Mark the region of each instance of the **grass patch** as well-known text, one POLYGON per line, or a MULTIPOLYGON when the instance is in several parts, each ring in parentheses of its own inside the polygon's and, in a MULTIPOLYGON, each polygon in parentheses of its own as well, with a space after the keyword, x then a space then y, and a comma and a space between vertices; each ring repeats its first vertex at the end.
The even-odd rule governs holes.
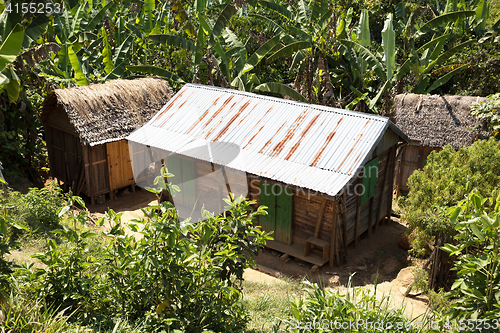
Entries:
POLYGON ((243 283, 243 298, 241 302, 249 312, 250 322, 246 330, 253 333, 262 332, 272 332, 274 324, 278 322, 280 318, 289 318, 291 313, 290 300, 292 300, 294 295, 299 296, 303 294, 303 288, 299 281, 293 280, 288 278, 284 278, 275 282, 269 283, 258 281, 245 280, 243 283))

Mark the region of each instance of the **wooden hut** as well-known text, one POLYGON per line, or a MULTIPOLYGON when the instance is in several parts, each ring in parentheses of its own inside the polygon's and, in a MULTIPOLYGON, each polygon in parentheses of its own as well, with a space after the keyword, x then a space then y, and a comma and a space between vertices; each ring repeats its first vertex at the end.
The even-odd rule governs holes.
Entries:
POLYGON ((379 222, 390 216, 396 151, 398 144, 407 141, 407 137, 385 117, 302 103, 227 89, 191 84, 187 84, 147 123, 128 137, 133 155, 134 174, 140 173, 151 163, 164 163, 175 176, 167 181, 177 184, 183 183, 188 191, 173 198, 176 209, 187 205, 190 211, 208 207, 216 207, 229 192, 242 194, 268 207, 266 216, 260 216, 260 225, 267 231, 273 232, 274 241, 268 242, 266 246, 319 266, 341 260, 350 243, 357 243, 360 235, 365 232, 370 236, 377 228, 379 222))
POLYGON ((449 144, 455 149, 465 146, 470 146, 478 137, 478 132, 472 129, 481 126, 481 122, 470 114, 470 108, 473 103, 484 101, 482 97, 428 95, 408 94, 400 94, 395 97, 395 103, 389 117, 399 128, 413 140, 407 145, 403 145, 398 151, 394 184, 397 196, 408 192, 407 180, 416 169, 422 169, 429 154, 433 151, 438 151, 443 147, 449 144))
POLYGON ((109 193, 111 198, 116 190, 134 184, 127 142, 123 139, 134 130, 149 120, 172 96, 172 92, 167 82, 157 77, 131 80, 117 80, 102 84, 64 89, 57 89, 50 92, 45 100, 41 114, 44 127, 50 166, 52 176, 63 182, 65 187, 70 188, 77 195, 83 193, 90 197, 92 205, 97 198, 109 193))

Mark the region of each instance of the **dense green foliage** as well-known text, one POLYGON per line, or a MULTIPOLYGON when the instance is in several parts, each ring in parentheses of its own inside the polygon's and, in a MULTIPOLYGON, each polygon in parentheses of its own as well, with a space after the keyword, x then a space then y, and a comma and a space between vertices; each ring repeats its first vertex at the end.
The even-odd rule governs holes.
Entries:
POLYGON ((494 131, 494 135, 498 135, 498 132, 500 132, 500 93, 489 95, 487 100, 476 104, 471 106, 471 114, 475 116, 482 121, 486 128, 491 131, 494 131))
MULTIPOLYGON (((3 327, 25 332, 36 330, 36 326, 28 325, 29 314, 18 308, 23 305, 33 307, 33 316, 38 315, 49 321, 55 316, 70 316, 69 322, 110 331, 121 321, 129 322, 128 327, 139 325, 146 332, 164 331, 171 332, 178 328, 184 332, 198 332, 203 329, 218 332, 232 332, 244 330, 248 320, 247 313, 241 304, 241 282, 244 269, 254 264, 253 258, 265 243, 267 235, 253 224, 256 216, 266 213, 262 208, 252 210, 251 203, 241 198, 225 201, 229 208, 226 215, 216 217, 205 211, 206 220, 195 223, 179 220, 174 206, 168 202, 144 209, 145 219, 123 224, 120 219, 121 215, 110 210, 97 223, 107 231, 87 227, 86 210, 72 212, 73 205, 77 203, 84 208, 84 202, 79 197, 63 196, 55 184, 53 189, 32 189, 26 196, 15 192, 3 193, 0 220, 2 249, 18 248, 21 244, 9 242, 16 237, 16 230, 24 229, 33 232, 39 232, 41 228, 53 228, 47 237, 45 250, 33 256, 44 265, 14 266, 2 256, 2 299, 9 299, 9 293, 13 294, 1 314, 13 319, 2 323, 3 327), (129 230, 141 233, 142 237, 136 238, 129 230)), ((62 327, 67 319, 61 319, 58 325, 62 327)))
POLYGON ((15 191, 0 190, 0 278, 2 281, 0 292, 8 292, 9 288, 5 278, 11 273, 12 263, 8 262, 4 257, 10 250, 18 248, 20 244, 18 240, 23 234, 36 232, 41 235, 45 234, 49 231, 59 227, 60 218, 59 213, 61 206, 65 203, 68 196, 63 194, 61 189, 54 183, 49 187, 39 189, 34 187, 25 195, 15 191))
MULTIPOLYGON (((454 282, 448 295, 451 301, 450 318, 456 320, 473 318, 490 320, 488 324, 493 326, 493 320, 500 320, 500 255, 499 251, 500 241, 500 194, 496 197, 488 197, 484 198, 480 194, 472 192, 467 198, 449 210, 451 220, 457 231, 452 243, 447 244, 441 248, 456 257, 454 268, 457 272, 458 277, 454 282)), ((487 331, 483 324, 479 329, 469 331, 487 331)))
POLYGON ((476 189, 481 196, 489 197, 495 194, 500 184, 500 141, 491 138, 487 141, 483 140, 477 141, 470 147, 463 147, 455 151, 449 146, 444 147, 441 151, 431 153, 423 170, 417 170, 410 176, 408 183, 410 190, 407 198, 401 197, 398 203, 404 210, 404 217, 408 222, 411 230, 415 232, 417 237, 414 244, 414 252, 419 255, 425 255, 428 241, 433 245, 435 238, 444 235, 454 235, 455 224, 446 217, 448 209, 464 199, 471 189, 476 189))
POLYGON ((176 90, 185 82, 196 82, 287 97, 294 99, 368 112, 385 113, 391 105, 390 99, 395 93, 408 92, 470 93, 484 95, 499 91, 496 68, 500 24, 493 3, 481 0, 463 2, 459 0, 398 2, 325 0, 319 1, 237 1, 221 0, 209 1, 129 2, 73 0, 61 2, 61 12, 48 15, 41 13, 23 13, 12 10, 21 0, 0 4, 0 37, 2 41, 0 68, 0 87, 2 91, 0 107, 0 158, 11 180, 13 171, 32 180, 38 179, 38 171, 46 162, 42 128, 37 116, 43 99, 50 89, 98 83, 120 78, 130 78, 140 75, 159 75, 169 80, 176 90), (460 80, 451 79, 460 74, 460 80))

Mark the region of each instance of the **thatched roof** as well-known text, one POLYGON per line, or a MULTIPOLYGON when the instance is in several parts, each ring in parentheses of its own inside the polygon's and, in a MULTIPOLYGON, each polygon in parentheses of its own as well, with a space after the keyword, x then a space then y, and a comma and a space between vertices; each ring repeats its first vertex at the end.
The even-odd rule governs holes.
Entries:
POLYGON ((449 143, 455 149, 465 146, 471 145, 475 140, 476 136, 471 129, 481 124, 479 120, 470 115, 470 106, 474 103, 483 101, 486 98, 480 97, 456 96, 422 95, 414 94, 400 94, 395 97, 395 104, 389 116, 396 125, 412 139, 420 140, 422 146, 433 147, 443 147, 449 143))
POLYGON ((166 104, 173 94, 168 82, 159 78, 146 78, 130 80, 116 80, 103 84, 98 84, 87 86, 54 90, 49 93, 44 103, 41 116, 44 121, 54 109, 60 107, 67 113, 69 119, 79 136, 82 143, 91 146, 123 139, 134 130, 144 124, 166 104))

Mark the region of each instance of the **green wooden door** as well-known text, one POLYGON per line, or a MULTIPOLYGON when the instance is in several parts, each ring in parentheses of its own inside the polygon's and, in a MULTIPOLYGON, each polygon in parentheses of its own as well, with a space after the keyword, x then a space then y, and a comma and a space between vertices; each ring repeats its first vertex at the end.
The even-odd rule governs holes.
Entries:
POLYGON ((275 238, 276 240, 286 244, 291 245, 292 241, 292 215, 293 191, 285 187, 280 187, 280 190, 276 190, 276 234, 275 238))
POLYGON ((272 185, 266 182, 260 181, 260 189, 259 204, 263 206, 267 206, 268 207, 267 211, 267 215, 262 215, 259 217, 261 226, 265 231, 270 232, 274 232, 273 236, 271 237, 275 237, 275 229, 276 223, 275 224, 276 203, 276 199, 272 192, 272 185))
POLYGON ((260 189, 259 204, 268 207, 267 212, 269 214, 260 216, 260 224, 265 231, 273 233, 272 237, 277 241, 290 245, 292 242, 292 225, 293 191, 281 186, 261 181, 260 184, 260 189))

